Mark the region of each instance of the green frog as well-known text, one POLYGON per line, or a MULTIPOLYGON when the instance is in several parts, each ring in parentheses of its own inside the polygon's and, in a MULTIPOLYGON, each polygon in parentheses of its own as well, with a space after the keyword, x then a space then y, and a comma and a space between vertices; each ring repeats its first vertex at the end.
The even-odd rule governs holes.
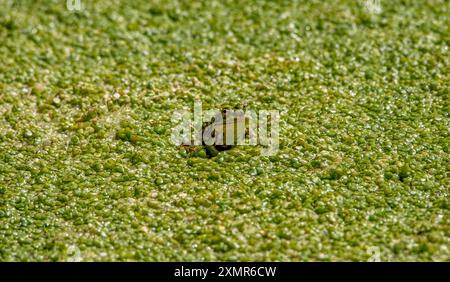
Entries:
POLYGON ((210 136, 214 139, 214 143, 211 145, 206 144, 204 139, 203 141, 203 145, 208 156, 210 158, 217 156, 221 151, 229 150, 235 146, 248 133, 245 127, 245 120, 244 115, 246 104, 241 107, 234 107, 231 111, 231 107, 225 107, 220 114, 220 117, 214 117, 211 121, 204 123, 202 129, 202 133, 206 136, 210 136), (227 137, 227 125, 231 124, 234 123, 234 140, 232 144, 235 145, 230 145, 226 143, 227 137), (237 134, 237 129, 238 122, 241 122, 245 132, 244 136, 237 134))

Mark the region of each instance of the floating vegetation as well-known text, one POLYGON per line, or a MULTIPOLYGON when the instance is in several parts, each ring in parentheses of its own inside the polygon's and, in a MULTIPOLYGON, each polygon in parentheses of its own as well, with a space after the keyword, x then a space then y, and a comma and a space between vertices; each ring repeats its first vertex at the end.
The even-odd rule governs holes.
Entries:
POLYGON ((82 1, 81 10, 68 11, 65 1, 0 1, 0 261, 236 261, 369 260, 375 247, 382 261, 449 261, 449 101, 448 3, 444 1, 380 1, 382 7, 374 12, 355 1, 82 1), (262 157, 258 146, 223 147, 202 145, 179 148, 171 143, 171 114, 177 109, 190 107, 196 98, 201 99, 205 108, 212 109, 246 102, 255 111, 273 109, 280 111, 280 140, 278 154, 262 157))

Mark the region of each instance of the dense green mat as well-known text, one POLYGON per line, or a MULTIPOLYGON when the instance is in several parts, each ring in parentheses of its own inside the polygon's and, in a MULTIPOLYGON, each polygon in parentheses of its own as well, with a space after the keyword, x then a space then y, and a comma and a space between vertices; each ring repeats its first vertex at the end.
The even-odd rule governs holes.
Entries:
POLYGON ((366 260, 378 257, 382 260, 450 260, 449 189, 449 1, 381 1, 382 13, 373 12, 357 1, 82 1, 82 11, 69 11, 64 0, 0 0, 0 260, 84 260, 290 260, 366 260), (281 110, 280 152, 274 157, 260 157, 258 147, 234 148, 208 160, 203 151, 189 155, 171 143, 171 113, 176 109, 191 108, 195 97, 201 98, 205 109, 246 103, 251 110, 281 110))

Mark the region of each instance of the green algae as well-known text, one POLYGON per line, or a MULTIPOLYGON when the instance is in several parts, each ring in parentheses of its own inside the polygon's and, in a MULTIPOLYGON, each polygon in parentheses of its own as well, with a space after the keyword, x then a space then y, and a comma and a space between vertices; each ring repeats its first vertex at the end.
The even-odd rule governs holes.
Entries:
POLYGON ((448 73, 449 57, 448 4, 444 1, 383 1, 381 14, 371 14, 355 1, 83 1, 83 11, 68 11, 64 1, 5 1, 0 2, 0 203, 0 261, 82 261, 259 260, 368 260, 373 247, 378 248, 381 260, 449 261, 449 108, 448 73), (258 148, 245 146, 222 152, 211 159, 204 149, 190 155, 170 142, 171 112, 181 108, 191 109, 195 98, 201 98, 204 109, 246 103, 251 110, 274 109, 281 111, 280 150, 276 156, 260 157, 258 148))

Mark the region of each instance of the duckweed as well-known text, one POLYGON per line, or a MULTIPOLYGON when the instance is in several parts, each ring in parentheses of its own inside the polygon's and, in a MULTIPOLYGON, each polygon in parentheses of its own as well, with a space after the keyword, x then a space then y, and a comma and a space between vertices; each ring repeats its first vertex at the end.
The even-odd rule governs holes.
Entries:
POLYGON ((382 1, 382 12, 372 14, 356 1, 143 1, 83 1, 83 11, 68 11, 65 1, 24 0, 0 2, 0 185, 0 261, 71 261, 77 253, 82 261, 199 261, 222 260, 290 261, 367 260, 372 255, 371 248, 378 247, 381 261, 449 261, 449 188, 448 71, 449 59, 448 2, 439 0, 425 1, 402 0, 382 1), (248 110, 280 110, 280 149, 276 157, 259 156, 259 148, 243 146, 220 152, 209 152, 207 147, 191 151, 173 145, 170 140, 172 111, 189 108, 198 97, 206 110, 225 105, 247 105, 248 110))

